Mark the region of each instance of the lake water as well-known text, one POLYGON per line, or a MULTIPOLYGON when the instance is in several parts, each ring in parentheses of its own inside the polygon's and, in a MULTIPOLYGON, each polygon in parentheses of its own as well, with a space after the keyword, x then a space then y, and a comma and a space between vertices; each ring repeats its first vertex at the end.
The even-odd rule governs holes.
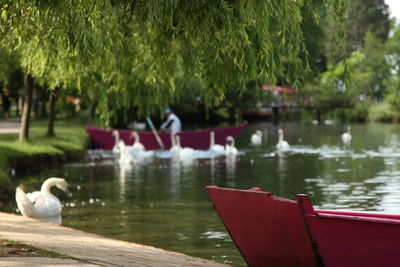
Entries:
MULTIPOLYGON (((290 122, 279 125, 264 123, 251 124, 237 139, 236 146, 241 154, 232 160, 224 157, 202 158, 189 161, 173 160, 165 154, 139 162, 131 167, 122 167, 110 154, 92 151, 84 161, 65 165, 61 168, 48 170, 33 176, 16 177, 15 184, 23 183, 28 192, 39 189, 42 181, 51 176, 65 177, 68 181, 73 195, 69 197, 53 188, 64 204, 62 219, 65 226, 114 238, 149 245, 238 266, 246 266, 243 260, 213 208, 204 189, 206 185, 216 185, 225 187, 247 189, 256 186, 280 196, 293 199, 298 192, 310 195, 314 204, 319 208, 391 212, 400 214, 400 129, 399 125, 383 124, 351 124, 353 138, 350 146, 343 146, 340 137, 348 125, 337 124, 320 126, 290 122), (291 146, 288 152, 278 153, 275 147, 278 138, 277 133, 279 127, 285 130, 285 138, 291 146), (265 133, 263 146, 254 148, 250 144, 250 135, 258 129, 262 129, 265 133)), ((16 213, 16 203, 11 203, 6 211, 16 213)))

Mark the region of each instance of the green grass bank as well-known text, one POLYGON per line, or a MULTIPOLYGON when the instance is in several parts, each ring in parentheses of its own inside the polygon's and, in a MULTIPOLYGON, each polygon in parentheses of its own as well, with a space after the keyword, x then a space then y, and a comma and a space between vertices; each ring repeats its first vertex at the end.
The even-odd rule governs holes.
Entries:
POLYGON ((56 136, 51 138, 45 136, 47 128, 47 120, 42 120, 32 121, 30 131, 29 142, 18 142, 18 134, 0 134, 0 201, 8 200, 13 197, 15 189, 12 183, 11 173, 13 169, 19 173, 27 173, 31 171, 38 171, 46 168, 53 167, 59 164, 82 157, 84 154, 88 144, 88 137, 84 128, 85 122, 81 119, 62 119, 55 122, 55 130, 56 136))

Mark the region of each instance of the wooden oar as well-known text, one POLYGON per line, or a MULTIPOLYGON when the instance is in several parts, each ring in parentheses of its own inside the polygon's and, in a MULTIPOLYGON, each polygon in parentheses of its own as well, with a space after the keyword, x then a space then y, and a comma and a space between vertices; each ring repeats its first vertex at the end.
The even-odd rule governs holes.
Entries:
POLYGON ((162 149, 166 148, 165 147, 160 137, 157 132, 151 119, 149 118, 151 117, 146 117, 146 120, 150 127, 157 141, 161 148, 162 149))

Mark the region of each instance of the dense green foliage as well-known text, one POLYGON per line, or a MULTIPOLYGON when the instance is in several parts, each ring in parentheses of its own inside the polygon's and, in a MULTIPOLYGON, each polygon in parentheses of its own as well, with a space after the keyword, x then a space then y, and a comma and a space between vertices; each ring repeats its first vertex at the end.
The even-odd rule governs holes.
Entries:
POLYGON ((389 8, 384 0, 348 0, 347 16, 346 37, 350 50, 353 51, 363 47, 367 32, 370 32, 380 40, 385 41, 388 37, 391 24, 389 17, 389 8))
MULTIPOLYGON (((321 108, 333 118, 337 118, 337 113, 341 119, 381 121, 394 121, 398 119, 399 90, 398 76, 399 64, 397 59, 399 43, 398 26, 389 19, 389 9, 383 0, 357 1, 347 1, 346 19, 346 31, 345 38, 347 49, 343 49, 342 58, 338 61, 326 52, 327 60, 327 70, 317 74, 315 79, 307 82, 301 89, 302 95, 308 102, 312 102, 317 108, 321 108), (389 35, 389 29, 394 33, 389 35)), ((336 31, 328 20, 323 29, 328 38, 336 31)), ((326 43, 327 47, 336 46, 336 42, 326 43)))
POLYGON ((66 1, 47 1, 3 0, 0 10, 0 59, 4 62, 0 68, 0 82, 8 91, 15 92, 17 87, 18 70, 25 69, 33 76, 36 90, 40 90, 42 99, 48 97, 48 90, 58 89, 58 107, 68 111, 71 116, 75 112, 67 96, 80 97, 81 107, 95 110, 105 126, 126 125, 131 119, 142 119, 147 115, 159 118, 163 109, 167 106, 179 107, 187 116, 199 111, 209 114, 210 107, 214 108, 211 113, 231 118, 239 109, 255 106, 257 101, 273 101, 261 98, 258 87, 262 84, 268 83, 294 87, 301 92, 300 104, 304 101, 327 110, 341 108, 355 108, 344 113, 349 118, 368 119, 368 109, 383 101, 392 107, 393 114, 397 112, 400 101, 398 90, 398 35, 397 30, 393 28, 394 35, 389 36, 391 22, 388 7, 383 0, 353 1, 338 0, 268 1, 163 1, 159 0, 143 1, 118 1, 92 0, 76 2, 66 1))
MULTIPOLYGON (((306 52, 303 30, 303 21, 306 16, 309 25, 316 25, 321 1, 161 1, 108 1, 92 0, 75 2, 69 1, 45 1, 3 0, 1 9, 1 45, 18 57, 22 66, 39 81, 50 89, 60 87, 66 91, 77 90, 89 105, 96 104, 99 114, 105 123, 116 117, 116 110, 134 107, 142 114, 158 112, 191 89, 188 81, 195 82, 199 87, 199 95, 207 106, 221 101, 227 92, 234 90, 246 90, 246 84, 251 81, 274 83, 278 80, 288 84, 297 84, 307 69, 306 52)), ((340 0, 326 1, 339 6, 340 0)))

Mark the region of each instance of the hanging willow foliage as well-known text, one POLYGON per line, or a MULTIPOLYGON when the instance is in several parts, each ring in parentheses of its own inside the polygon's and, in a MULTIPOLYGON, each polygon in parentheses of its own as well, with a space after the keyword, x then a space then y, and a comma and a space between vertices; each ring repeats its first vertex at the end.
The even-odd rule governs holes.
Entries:
MULTIPOLYGON (((245 85, 249 80, 274 83, 277 76, 286 78, 286 83, 297 84, 307 69, 303 61, 305 50, 302 28, 302 10, 307 9, 318 21, 317 4, 311 0, 282 0, 278 1, 240 0, 221 1, 211 0, 192 1, 184 0, 119 0, 56 1, 52 0, 1 0, 0 44, 19 56, 21 63, 32 75, 45 81, 51 88, 78 88, 83 96, 98 102, 100 115, 106 122, 115 115, 113 110, 135 106, 143 113, 149 113, 161 109, 184 94, 189 80, 200 85, 200 93, 208 105, 222 100, 225 93, 233 89, 245 89, 245 85)), ((340 11, 344 0, 329 0, 336 8, 338 21, 343 21, 344 15, 340 11)))

